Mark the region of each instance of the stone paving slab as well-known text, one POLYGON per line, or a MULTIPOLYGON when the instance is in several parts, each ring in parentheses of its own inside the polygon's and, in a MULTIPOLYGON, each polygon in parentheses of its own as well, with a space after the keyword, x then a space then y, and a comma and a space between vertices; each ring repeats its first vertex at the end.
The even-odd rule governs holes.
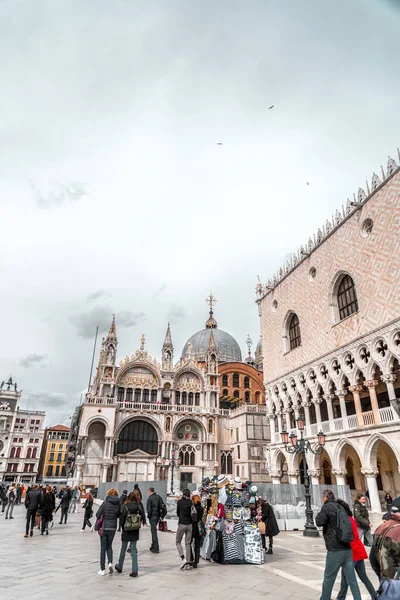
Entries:
MULTIPOLYGON (((116 596, 120 599, 128 598, 132 593, 140 594, 141 600, 180 600, 231 600, 242 598, 277 600, 319 600, 325 560, 325 548, 322 538, 304 538, 300 532, 282 532, 275 540, 274 555, 266 555, 266 562, 261 565, 222 565, 201 561, 198 570, 180 572, 180 561, 175 546, 175 535, 171 533, 159 533, 161 553, 157 556, 149 552, 151 537, 149 527, 141 528, 138 546, 139 554, 139 576, 136 580, 129 577, 130 565, 130 555, 126 559, 123 573, 102 577, 96 575, 99 568, 99 538, 96 532, 80 532, 83 513, 69 515, 68 525, 58 525, 57 518, 49 536, 40 536, 36 530, 32 538, 24 539, 25 511, 23 505, 14 508, 14 520, 5 520, 4 514, 0 514, 0 542, 2 559, 0 563, 0 600, 19 600, 26 597, 30 600, 53 600, 55 595, 62 598, 76 596, 98 600, 108 600, 116 596)), ((118 560, 121 535, 117 533, 114 542, 114 565, 118 560)), ((372 582, 377 583, 376 577, 368 565, 368 572, 372 582)), ((365 589, 360 582, 363 600, 370 599, 365 589)), ((338 592, 339 581, 334 588, 338 592)))

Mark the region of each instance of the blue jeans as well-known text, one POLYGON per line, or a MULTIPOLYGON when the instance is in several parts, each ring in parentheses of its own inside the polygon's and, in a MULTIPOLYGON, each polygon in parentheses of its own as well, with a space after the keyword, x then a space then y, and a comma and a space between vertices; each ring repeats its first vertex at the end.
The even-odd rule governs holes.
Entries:
POLYGON ((354 600, 361 600, 361 596, 355 574, 352 557, 352 549, 347 550, 329 551, 327 553, 322 592, 320 600, 331 600, 332 591, 339 571, 342 567, 342 572, 352 593, 354 600))
POLYGON ((158 550, 159 548, 158 535, 157 531, 157 527, 159 519, 158 515, 157 517, 152 517, 149 519, 150 523, 152 539, 152 547, 154 550, 158 550))
MULTIPOLYGON (((354 561, 354 568, 359 578, 364 584, 368 591, 370 595, 372 600, 375 600, 376 596, 376 592, 374 587, 367 575, 364 560, 354 561)), ((342 572, 341 588, 336 600, 345 600, 348 588, 347 582, 345 577, 342 572)))
POLYGON ((115 534, 115 530, 104 530, 103 534, 100 539, 100 562, 101 570, 105 570, 106 553, 108 559, 108 563, 113 563, 113 553, 112 544, 115 534))
POLYGON ((124 562, 127 549, 129 545, 131 549, 132 565, 132 572, 138 572, 137 548, 137 540, 129 542, 130 541, 122 541, 121 549, 118 564, 118 565, 122 571, 124 562))

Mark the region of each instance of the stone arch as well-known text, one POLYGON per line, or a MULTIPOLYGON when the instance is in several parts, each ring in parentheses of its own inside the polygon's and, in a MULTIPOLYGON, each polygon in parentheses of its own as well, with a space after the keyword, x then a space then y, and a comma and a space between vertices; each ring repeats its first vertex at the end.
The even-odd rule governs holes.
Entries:
POLYGON ((134 419, 126 419, 118 435, 116 451, 117 455, 126 455, 133 451, 138 450, 150 455, 157 456, 159 452, 159 443, 160 439, 156 427, 147 419, 143 419, 141 416, 134 419))
MULTIPOLYGON (((119 386, 121 385, 121 380, 124 374, 130 369, 140 368, 141 367, 147 369, 153 373, 157 380, 159 389, 163 386, 161 376, 156 367, 152 364, 145 361, 138 361, 132 360, 123 365, 120 369, 117 376, 116 385, 119 386)), ((144 386, 138 386, 143 388, 144 386)))
POLYGON ((322 452, 318 457, 318 468, 320 472, 319 477, 320 485, 334 485, 336 482, 336 478, 333 472, 333 466, 331 457, 328 450, 325 447, 322 452))
POLYGON ((110 425, 108 421, 105 417, 100 414, 91 417, 85 422, 84 426, 83 431, 80 436, 88 436, 88 431, 91 425, 97 422, 98 422, 104 425, 106 433, 105 432, 105 437, 110 437, 111 435, 110 425))
MULTIPOLYGON (((331 281, 330 289, 328 295, 328 301, 330 313, 331 323, 334 324, 341 322, 339 314, 338 300, 337 299, 339 287, 342 281, 345 276, 349 276, 353 281, 357 293, 357 283, 355 278, 351 272, 344 270, 338 270, 335 274, 331 281)), ((357 295, 356 296, 359 305, 359 300, 357 295)))
POLYGON ((376 468, 377 462, 377 456, 380 442, 381 443, 385 444, 390 448, 393 453, 399 467, 400 465, 400 455, 396 447, 392 443, 388 437, 383 435, 379 433, 375 433, 370 436, 367 442, 364 453, 364 463, 366 466, 366 468, 376 468))
POLYGON ((389 492, 393 498, 398 496, 400 492, 400 476, 399 472, 400 456, 396 448, 388 438, 380 434, 376 433, 368 440, 365 450, 365 463, 370 468, 377 471, 377 483, 378 491, 382 493, 389 492))
MULTIPOLYGON (((200 439, 196 442, 205 442, 207 433, 203 422, 199 418, 189 415, 191 416, 187 415, 180 418, 175 422, 172 433, 173 439, 175 440, 176 435, 179 428, 185 423, 189 424, 194 423, 199 429, 200 435, 200 439)), ((186 442, 182 439, 182 443, 186 442)), ((191 443, 196 443, 195 441, 191 443)))
POLYGON ((300 319, 297 312, 290 308, 287 312, 284 318, 282 326, 282 335, 283 349, 284 353, 291 351, 290 341, 289 334, 289 329, 291 321, 296 315, 299 323, 300 337, 301 335, 301 324, 300 319))
POLYGON ((359 449, 352 441, 347 438, 343 438, 337 445, 334 451, 334 457, 333 466, 334 470, 343 471, 347 471, 345 479, 346 483, 353 490, 362 491, 366 488, 364 477, 361 472, 363 465, 359 449))
POLYGON ((117 441, 123 428, 129 423, 136 420, 146 421, 154 427, 157 433, 158 439, 161 440, 163 436, 163 432, 158 421, 150 416, 141 414, 137 415, 129 416, 121 421, 116 429, 115 437, 117 441))
POLYGON ((204 391, 205 383, 204 375, 203 374, 200 369, 194 366, 190 366, 186 365, 178 369, 174 375, 174 385, 184 373, 191 373, 195 375, 200 381, 202 391, 204 391))
POLYGON ((94 420, 89 426, 87 430, 87 436, 85 452, 85 459, 93 459, 102 460, 104 456, 105 446, 106 431, 107 431, 105 423, 100 420, 94 420))

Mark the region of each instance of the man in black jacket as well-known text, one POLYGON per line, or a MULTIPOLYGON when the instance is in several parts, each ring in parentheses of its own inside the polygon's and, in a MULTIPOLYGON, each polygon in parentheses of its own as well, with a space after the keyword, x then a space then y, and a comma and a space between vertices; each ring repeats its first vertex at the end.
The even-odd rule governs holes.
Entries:
POLYGON ((191 563, 191 550, 192 528, 192 524, 191 509, 193 504, 190 498, 190 491, 187 489, 182 492, 182 498, 177 503, 177 508, 178 524, 176 538, 176 546, 180 557, 184 566, 191 563), (181 542, 185 534, 185 540, 186 560, 184 555, 181 542))
POLYGON ((42 493, 38 485, 33 485, 29 492, 26 494, 25 501, 25 506, 27 510, 26 517, 26 532, 24 536, 25 538, 29 538, 29 530, 31 538, 33 535, 33 530, 35 522, 36 512, 41 508, 42 504, 42 493))
POLYGON ((334 584, 338 573, 341 568, 355 600, 361 600, 361 596, 355 574, 350 543, 344 543, 339 540, 336 531, 337 527, 339 506, 335 501, 335 496, 331 490, 325 490, 323 493, 323 500, 324 504, 321 510, 316 517, 316 524, 323 527, 323 534, 327 552, 322 593, 320 600, 330 600, 334 584))
POLYGON ((152 539, 152 543, 150 549, 151 552, 155 553, 159 553, 159 544, 158 540, 157 527, 159 520, 165 516, 163 509, 164 503, 161 497, 155 493, 154 487, 150 487, 148 491, 147 510, 148 517, 151 529, 152 539))

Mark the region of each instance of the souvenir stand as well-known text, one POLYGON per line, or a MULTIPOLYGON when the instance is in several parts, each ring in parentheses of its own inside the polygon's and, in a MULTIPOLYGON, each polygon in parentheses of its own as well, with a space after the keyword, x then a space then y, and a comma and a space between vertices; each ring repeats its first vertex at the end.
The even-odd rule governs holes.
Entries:
POLYGON ((263 556, 260 531, 258 525, 256 506, 256 496, 257 488, 252 485, 250 495, 237 476, 231 484, 225 474, 214 478, 212 482, 207 478, 203 480, 200 492, 204 508, 204 521, 206 533, 201 550, 201 555, 204 559, 227 564, 262 564, 263 556))

